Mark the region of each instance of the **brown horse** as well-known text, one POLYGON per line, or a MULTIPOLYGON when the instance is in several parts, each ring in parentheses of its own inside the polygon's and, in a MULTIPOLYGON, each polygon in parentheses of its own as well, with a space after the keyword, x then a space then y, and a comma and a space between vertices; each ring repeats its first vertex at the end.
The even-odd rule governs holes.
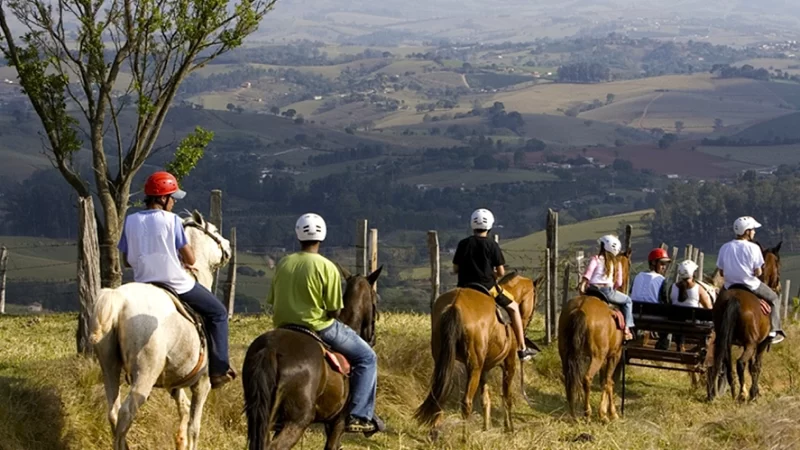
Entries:
MULTIPOLYGON (((739 401, 746 400, 745 369, 749 368, 752 384, 749 391, 749 399, 753 400, 759 396, 759 380, 763 353, 772 341, 767 338, 770 331, 770 316, 763 311, 760 299, 748 290, 732 286, 722 291, 713 309, 715 330, 714 352, 714 363, 708 370, 707 387, 708 401, 712 400, 726 388, 726 382, 730 386, 732 397, 736 398, 733 376, 731 348, 734 344, 743 347, 743 351, 737 362, 736 367, 740 386, 739 393, 739 401)), ((780 252, 781 242, 776 247, 762 250, 765 262, 760 280, 780 295, 780 252)))
MULTIPOLYGON (((313 423, 324 423, 327 437, 325 450, 338 450, 345 427, 346 410, 349 394, 349 383, 344 375, 332 368, 325 358, 322 345, 313 335, 289 329, 279 328, 262 334, 249 345, 244 362, 242 374, 248 430, 249 450, 276 450, 291 449, 299 440, 307 427, 313 423), (280 427, 273 442, 271 434, 278 420, 280 427)), ((361 275, 352 275, 340 267, 346 283, 343 301, 344 305, 337 318, 357 332, 368 343, 375 343, 374 325, 377 315, 377 294, 373 288, 381 272, 382 267, 365 277, 361 275)))
MULTIPOLYGON (((571 299, 564 308, 559 318, 558 343, 567 398, 570 414, 575 418, 575 405, 582 392, 584 399, 584 413, 587 418, 591 417, 590 395, 592 382, 595 375, 599 370, 603 386, 599 413, 600 419, 607 422, 609 414, 613 420, 618 418, 613 397, 614 374, 621 357, 624 332, 618 329, 608 304, 599 298, 588 295, 580 295, 571 299)), ((622 289, 627 290, 630 268, 630 248, 615 258, 621 263, 623 275, 622 289)))
MULTIPOLYGON (((469 288, 457 288, 439 296, 433 306, 431 317, 432 323, 431 343, 433 356, 435 362, 431 389, 424 402, 415 412, 415 419, 421 424, 431 426, 434 438, 443 419, 443 406, 452 388, 456 360, 466 365, 468 379, 466 391, 462 403, 462 417, 467 420, 472 411, 473 400, 479 386, 482 391, 484 430, 490 426, 490 403, 489 392, 486 386, 486 374, 493 368, 501 364, 503 369, 502 395, 505 407, 505 417, 504 424, 507 431, 513 431, 511 412, 512 405, 511 386, 517 363, 517 341, 509 325, 500 324, 496 316, 496 303, 489 295, 469 288)), ((532 317, 536 300, 536 288, 542 279, 534 281, 511 272, 497 283, 504 289, 511 293, 518 303, 523 326, 527 327, 532 317)))

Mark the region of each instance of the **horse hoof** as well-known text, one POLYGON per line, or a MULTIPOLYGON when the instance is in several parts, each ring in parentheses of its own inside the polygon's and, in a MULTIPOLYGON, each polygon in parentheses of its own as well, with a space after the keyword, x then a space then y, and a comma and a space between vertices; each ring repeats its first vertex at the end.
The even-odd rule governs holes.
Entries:
POLYGON ((432 429, 429 434, 429 438, 431 442, 435 442, 434 443, 438 441, 440 437, 440 431, 437 429, 432 429))

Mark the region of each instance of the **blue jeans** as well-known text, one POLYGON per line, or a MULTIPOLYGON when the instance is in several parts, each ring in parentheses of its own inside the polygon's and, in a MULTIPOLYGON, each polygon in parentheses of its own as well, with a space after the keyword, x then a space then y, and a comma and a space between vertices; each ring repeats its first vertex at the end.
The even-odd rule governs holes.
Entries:
POLYGON ((632 301, 630 297, 609 287, 597 287, 607 298, 609 302, 618 306, 623 314, 626 322, 626 327, 630 328, 634 327, 634 321, 632 313, 632 301))
POLYGON ((208 337, 209 361, 209 376, 216 376, 225 375, 230 368, 228 352, 229 348, 228 341, 229 332, 228 327, 228 316, 226 308, 210 291, 200 284, 196 284, 191 290, 179 296, 180 300, 187 304, 203 318, 208 337))
POLYGON ((318 331, 318 335, 335 351, 345 356, 352 366, 350 386, 351 390, 350 415, 354 416, 367 421, 371 421, 374 415, 377 383, 377 357, 373 349, 352 329, 336 319, 334 324, 322 330, 318 331))

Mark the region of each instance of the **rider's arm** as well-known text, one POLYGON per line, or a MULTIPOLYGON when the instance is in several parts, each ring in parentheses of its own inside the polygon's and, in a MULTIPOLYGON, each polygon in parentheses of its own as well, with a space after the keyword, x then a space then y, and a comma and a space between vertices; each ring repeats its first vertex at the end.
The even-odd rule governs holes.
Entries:
POLYGON ((754 276, 758 278, 762 276, 763 272, 762 268, 756 268, 754 271, 754 276))
POLYGON ((699 286, 699 301, 702 308, 708 309, 712 309, 713 307, 708 293, 703 286, 699 286))
POLYGON ((458 274, 459 268, 458 264, 453 263, 453 274, 458 274))
POLYGON ((622 264, 618 262, 615 271, 615 289, 618 289, 622 287, 623 278, 622 273, 622 264))
POLYGON ((583 293, 586 289, 590 280, 594 273, 594 272, 598 266, 598 259, 596 256, 591 258, 582 278, 578 286, 579 292, 583 293))
POLYGON ((325 308, 328 313, 329 317, 335 318, 343 307, 342 289, 341 282, 341 276, 337 267, 333 263, 329 263, 326 267, 323 279, 323 292, 325 308))
POLYGON ((494 267, 495 277, 499 279, 505 275, 505 267, 504 269, 505 261, 504 256, 499 246, 495 241, 493 244, 491 259, 492 267, 494 267))
POLYGON ((124 267, 130 268, 131 267, 127 259, 127 254, 129 250, 128 247, 127 238, 125 230, 125 221, 123 224, 120 240, 117 247, 122 255, 121 257, 124 267))
POLYGON ((495 267, 495 274, 496 278, 502 278, 505 274, 505 269, 503 265, 502 265, 495 267))
POLYGON ((175 214, 175 248, 178 249, 179 254, 184 265, 191 266, 196 262, 195 255, 191 246, 188 242, 183 225, 179 217, 175 214))

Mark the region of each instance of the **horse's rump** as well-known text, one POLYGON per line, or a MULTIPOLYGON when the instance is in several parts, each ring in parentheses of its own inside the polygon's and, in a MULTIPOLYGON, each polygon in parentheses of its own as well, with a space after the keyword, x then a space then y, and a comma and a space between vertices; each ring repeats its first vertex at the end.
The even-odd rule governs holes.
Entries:
POLYGON ((600 300, 607 305, 610 314, 618 330, 624 330, 626 326, 625 318, 619 306, 610 302, 607 297, 603 292, 596 288, 589 286, 589 287, 584 295, 586 297, 591 297, 600 300))

